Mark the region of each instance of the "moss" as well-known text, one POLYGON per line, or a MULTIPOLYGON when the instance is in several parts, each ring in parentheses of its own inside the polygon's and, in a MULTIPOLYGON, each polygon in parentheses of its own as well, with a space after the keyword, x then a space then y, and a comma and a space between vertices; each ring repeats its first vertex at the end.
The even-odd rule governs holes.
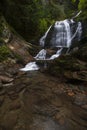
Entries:
POLYGON ((1 62, 7 59, 7 58, 11 56, 11 53, 8 47, 4 45, 0 46, 0 62, 1 62))

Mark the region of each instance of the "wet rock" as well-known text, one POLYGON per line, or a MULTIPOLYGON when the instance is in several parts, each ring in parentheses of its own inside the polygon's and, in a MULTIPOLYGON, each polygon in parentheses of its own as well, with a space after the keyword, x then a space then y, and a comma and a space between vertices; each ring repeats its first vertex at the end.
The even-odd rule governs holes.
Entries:
POLYGON ((58 122, 60 125, 64 125, 65 124, 65 120, 64 117, 61 117, 58 121, 58 122))
POLYGON ((1 62, 0 65, 0 73, 4 71, 4 66, 1 62))
POLYGON ((52 55, 56 53, 56 50, 48 49, 46 49, 47 53, 46 56, 47 58, 52 56, 52 55))
POLYGON ((87 62, 87 43, 84 43, 86 44, 82 44, 84 45, 80 47, 78 51, 76 51, 73 55, 79 59, 83 61, 87 62))
POLYGON ((2 84, 1 83, 0 90, 0 95, 4 95, 5 93, 5 91, 2 84))
POLYGON ((4 96, 0 96, 0 107, 1 107, 4 101, 4 96))
POLYGON ((8 83, 13 81, 15 79, 11 78, 10 78, 4 75, 0 75, 0 79, 2 82, 3 83, 8 83))
POLYGON ((83 105, 81 107, 86 110, 87 110, 87 104, 83 105))
POLYGON ((16 112, 9 112, 3 117, 2 121, 1 125, 2 125, 3 130, 12 130, 17 122, 17 117, 18 117, 16 112))
POLYGON ((87 81, 87 71, 82 71, 76 72, 72 72, 68 71, 70 72, 64 72, 64 76, 68 79, 70 79, 74 81, 74 80, 83 81, 87 81))
POLYGON ((11 83, 7 83, 3 84, 3 87, 13 86, 13 85, 12 81, 11 83))
POLYGON ((11 104, 10 103, 9 110, 15 110, 20 109, 21 105, 20 101, 18 99, 14 100, 11 104))
POLYGON ((75 95, 75 99, 74 103, 78 105, 83 105, 87 104, 87 96, 83 94, 78 93, 78 94, 75 95))
POLYGON ((72 97, 73 96, 76 94, 71 90, 68 90, 68 95, 72 97))
POLYGON ((17 99, 18 98, 18 94, 13 91, 8 91, 7 93, 10 99, 13 100, 17 99))
POLYGON ((0 79, 0 89, 1 89, 3 85, 0 79))

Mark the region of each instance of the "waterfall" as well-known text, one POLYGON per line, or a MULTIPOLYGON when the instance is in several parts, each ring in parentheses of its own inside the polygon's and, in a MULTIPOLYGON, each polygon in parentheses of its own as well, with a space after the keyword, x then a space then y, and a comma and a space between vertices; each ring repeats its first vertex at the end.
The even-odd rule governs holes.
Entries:
MULTIPOLYGON (((82 26, 81 22, 76 22, 72 19, 65 19, 67 20, 60 21, 56 21, 55 24, 50 26, 43 37, 40 40, 40 45, 46 49, 42 49, 35 57, 34 56, 35 60, 52 60, 58 57, 62 54, 63 49, 65 48, 67 49, 66 53, 67 52, 72 44, 72 43, 74 40, 75 38, 78 41, 80 41, 82 32, 82 26), (51 47, 51 49, 56 47, 57 48, 58 48, 57 52, 48 58, 47 57, 47 53, 46 46, 48 49, 48 45, 50 49, 51 47)), ((35 63, 37 62, 31 62, 27 64, 27 65, 23 68, 19 70, 23 71, 38 70, 39 68, 39 66, 35 63)), ((81 12, 80 12, 75 16, 77 17, 81 12)))
POLYGON ((46 58, 46 51, 47 50, 43 49, 34 57, 36 60, 45 60, 46 58))
POLYGON ((22 71, 27 71, 38 70, 39 68, 37 64, 35 63, 37 62, 31 62, 29 63, 25 66, 26 67, 19 69, 22 71))
POLYGON ((50 60, 52 60, 60 56, 61 54, 61 52, 63 48, 59 49, 56 53, 57 54, 52 55, 50 58, 50 60))
POLYGON ((43 37, 40 39, 40 44, 43 48, 44 46, 45 40, 49 31, 50 30, 52 26, 50 26, 43 37))
POLYGON ((40 41, 40 45, 46 47, 46 46, 55 47, 64 47, 69 48, 71 46, 72 42, 72 40, 76 37, 78 37, 78 41, 80 40, 82 32, 82 27, 81 22, 77 22, 79 23, 75 22, 73 19, 69 20, 67 19, 63 21, 59 21, 55 22, 53 31, 51 32, 51 36, 49 39, 49 33, 51 29, 51 27, 49 28, 45 34, 41 39, 40 41), (78 26, 77 27, 75 27, 76 32, 75 30, 74 34, 72 31, 72 27, 74 26, 78 26))
POLYGON ((71 35, 70 26, 68 22, 68 20, 63 20, 65 21, 56 22, 54 26, 54 32, 51 42, 52 47, 69 47, 71 43, 71 35))

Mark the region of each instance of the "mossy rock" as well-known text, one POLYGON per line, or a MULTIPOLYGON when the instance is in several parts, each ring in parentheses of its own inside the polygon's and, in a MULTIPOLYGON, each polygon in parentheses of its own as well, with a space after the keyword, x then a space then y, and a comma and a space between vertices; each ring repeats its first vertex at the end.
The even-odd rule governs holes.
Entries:
POLYGON ((82 43, 80 47, 79 50, 73 53, 72 52, 72 56, 73 56, 79 59, 80 60, 87 62, 87 43, 83 44, 82 43))
POLYGON ((9 57, 11 56, 11 52, 7 46, 3 45, 1 46, 0 47, 0 62, 4 61, 5 60, 9 57))
MULTIPOLYGON (((52 63, 49 63, 47 72, 51 74, 52 75, 56 76, 57 77, 64 77, 66 79, 72 79, 76 78, 76 80, 81 80, 79 73, 82 73, 84 70, 86 72, 87 71, 86 64, 74 57, 70 55, 63 55, 53 61, 52 63)), ((85 77, 84 80, 86 80, 85 77)))

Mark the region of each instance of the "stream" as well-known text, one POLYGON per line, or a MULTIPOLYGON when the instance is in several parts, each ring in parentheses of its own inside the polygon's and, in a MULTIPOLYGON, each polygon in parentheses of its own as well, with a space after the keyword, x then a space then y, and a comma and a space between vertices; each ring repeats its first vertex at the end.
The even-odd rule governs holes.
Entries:
MULTIPOLYGON (((30 104, 31 108, 29 108, 32 114, 32 118, 33 118, 32 122, 30 126, 30 130, 86 130, 87 128, 87 111, 79 106, 75 104, 75 97, 73 98, 67 95, 67 88, 69 91, 70 87, 68 84, 62 83, 55 78, 49 76, 49 77, 45 75, 42 73, 35 71, 37 72, 31 72, 27 75, 30 79, 31 84, 29 85, 28 90, 23 93, 23 96, 26 103, 27 105, 27 101, 30 104)), ((82 102, 81 100, 77 102, 79 102, 83 104, 83 100, 82 102)), ((87 96, 86 98, 86 103, 87 101, 87 96)), ((74 90, 72 91, 75 91, 75 87, 74 90)))
MULTIPOLYGON (((78 84, 79 85, 74 85, 70 83, 66 83, 57 78, 48 75, 40 72, 38 71, 31 71, 27 72, 20 72, 20 76, 15 78, 15 80, 11 83, 4 85, 4 94, 3 92, 1 96, 0 94, 0 130, 87 130, 87 106, 86 108, 87 102, 87 95, 83 94, 82 90, 78 89, 80 87, 85 88, 85 87, 84 83, 83 86, 78 84), (1 105, 1 101, 3 101, 2 103, 1 105)), ((87 92, 85 89, 84 93, 85 91, 87 92)))

